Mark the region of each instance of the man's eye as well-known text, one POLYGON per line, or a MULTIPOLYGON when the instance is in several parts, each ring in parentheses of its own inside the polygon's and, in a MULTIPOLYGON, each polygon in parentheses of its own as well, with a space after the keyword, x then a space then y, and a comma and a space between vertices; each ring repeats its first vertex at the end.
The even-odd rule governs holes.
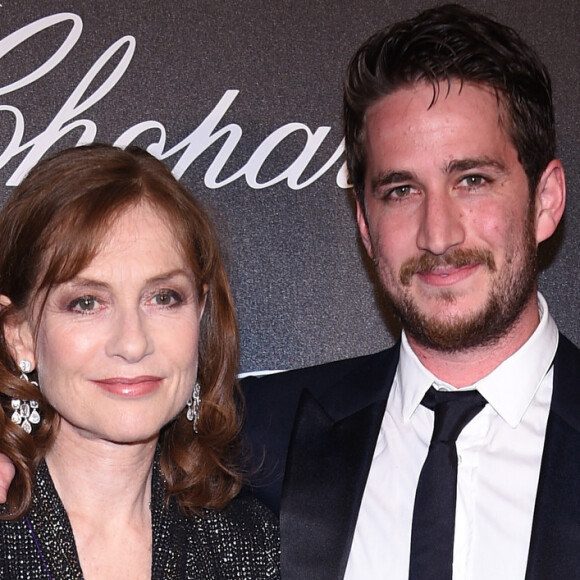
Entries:
POLYGON ((404 198, 408 196, 412 193, 413 189, 411 186, 404 185, 406 186, 399 186, 389 190, 387 197, 397 199, 404 198))
POLYGON ((72 301, 69 305, 69 309, 73 311, 84 312, 88 312, 96 309, 99 305, 99 303, 95 297, 91 296, 83 296, 72 301))
POLYGON ((479 175, 470 175, 463 178, 462 182, 465 186, 470 187, 477 187, 485 183, 487 181, 486 180, 483 176, 479 175))

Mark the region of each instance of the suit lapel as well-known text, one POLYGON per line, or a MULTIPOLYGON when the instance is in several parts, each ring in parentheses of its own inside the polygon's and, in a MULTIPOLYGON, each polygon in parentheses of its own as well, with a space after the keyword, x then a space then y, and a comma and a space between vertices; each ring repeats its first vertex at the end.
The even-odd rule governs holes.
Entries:
POLYGON ((526 580, 544 580, 551 577, 560 580, 574 580, 580 577, 580 378, 580 358, 578 350, 562 335, 554 363, 554 388, 547 429, 535 508, 526 580))
POLYGON ((307 389, 302 393, 297 414, 287 460, 280 520, 282 543, 282 577, 286 580, 300 579, 333 580, 344 576, 361 500, 398 358, 398 349, 387 357, 378 357, 366 368, 346 377, 318 400, 307 389))

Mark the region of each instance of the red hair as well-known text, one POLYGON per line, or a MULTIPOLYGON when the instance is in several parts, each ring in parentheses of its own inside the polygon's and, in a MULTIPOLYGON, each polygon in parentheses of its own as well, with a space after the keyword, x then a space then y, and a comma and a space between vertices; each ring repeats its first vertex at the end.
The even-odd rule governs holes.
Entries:
POLYGON ((206 287, 205 308, 200 327, 198 378, 201 386, 202 403, 196 436, 184 412, 162 430, 160 437, 162 471, 168 483, 169 494, 175 497, 183 511, 190 513, 201 507, 222 508, 241 490, 241 476, 237 466, 241 400, 236 376, 238 359, 238 332, 231 291, 214 229, 205 211, 174 177, 165 165, 145 151, 134 147, 123 150, 107 145, 90 145, 65 150, 39 163, 18 186, 0 214, 0 294, 8 297, 12 303, 0 311, 0 441, 0 450, 15 463, 16 475, 8 495, 9 517, 20 517, 28 510, 31 500, 35 469, 50 447, 58 428, 58 416, 38 390, 19 378, 20 372, 11 355, 4 331, 7 320, 20 317, 33 305, 43 306, 50 289, 73 278, 92 261, 111 225, 124 211, 141 203, 148 203, 166 219, 195 278, 200 300, 206 287), (43 420, 30 436, 11 420, 13 398, 39 400, 43 420))

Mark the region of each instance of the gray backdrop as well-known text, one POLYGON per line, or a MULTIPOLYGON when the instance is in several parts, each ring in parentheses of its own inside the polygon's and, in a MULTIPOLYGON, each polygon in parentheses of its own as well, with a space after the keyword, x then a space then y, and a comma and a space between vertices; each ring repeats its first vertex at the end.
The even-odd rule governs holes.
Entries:
MULTIPOLYGON (((92 140, 125 144, 132 141, 163 157, 183 183, 209 206, 220 229, 238 309, 242 342, 241 371, 292 367, 377 351, 392 343, 398 329, 378 297, 356 231, 351 200, 343 182, 340 120, 342 75, 351 53, 371 32, 434 3, 422 1, 330 0, 163 0, 2 0, 0 10, 0 188, 3 201, 25 170, 48 151, 92 140)), ((553 74, 560 154, 567 170, 569 196, 566 219, 555 238, 542 249, 541 288, 562 331, 580 345, 579 308, 580 146, 578 0, 470 0, 466 2, 515 27, 539 52, 553 74)))

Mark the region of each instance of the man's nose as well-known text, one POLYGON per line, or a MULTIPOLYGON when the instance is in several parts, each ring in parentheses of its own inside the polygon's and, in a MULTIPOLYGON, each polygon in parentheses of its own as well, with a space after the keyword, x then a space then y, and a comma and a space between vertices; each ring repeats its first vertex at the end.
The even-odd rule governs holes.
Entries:
POLYGON ((459 202, 447 191, 442 189, 438 191, 429 191, 425 194, 417 239, 418 248, 436 255, 441 255, 454 246, 461 245, 465 240, 465 233, 462 208, 459 207, 459 202))

